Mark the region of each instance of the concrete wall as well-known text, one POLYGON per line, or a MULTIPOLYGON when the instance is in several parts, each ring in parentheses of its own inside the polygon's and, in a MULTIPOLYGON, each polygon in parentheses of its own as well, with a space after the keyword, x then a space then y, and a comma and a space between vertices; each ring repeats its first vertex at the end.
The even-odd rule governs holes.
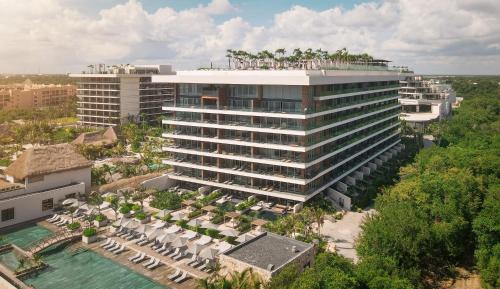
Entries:
POLYGON ((176 182, 176 180, 171 179, 165 174, 166 175, 159 176, 145 181, 141 183, 141 186, 145 187, 147 189, 153 189, 164 190, 169 188, 175 186, 176 182))
POLYGON ((327 191, 328 196, 333 200, 341 207, 347 210, 350 210, 352 205, 351 200, 351 198, 343 194, 342 193, 331 188, 328 188, 327 191))
POLYGON ((2 222, 0 218, 0 228, 17 224, 29 221, 53 214, 53 210, 42 211, 42 200, 53 198, 54 206, 56 206, 58 202, 64 200, 66 195, 76 193, 76 194, 84 192, 86 188, 84 183, 77 184, 66 186, 56 189, 40 191, 41 192, 30 193, 6 199, 0 200, 0 212, 5 209, 14 208, 14 219, 2 222))
POLYGON ((139 77, 120 77, 120 117, 122 120, 122 122, 127 121, 127 119, 130 115, 137 116, 139 113, 139 77))

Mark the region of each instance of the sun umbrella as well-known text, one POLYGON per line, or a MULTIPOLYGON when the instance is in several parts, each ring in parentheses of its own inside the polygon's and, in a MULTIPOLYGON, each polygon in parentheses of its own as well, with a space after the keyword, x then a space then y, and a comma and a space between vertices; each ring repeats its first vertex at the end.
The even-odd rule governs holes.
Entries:
POLYGON ((106 209, 110 207, 110 203, 105 201, 100 205, 99 204, 99 208, 102 210, 106 209))
POLYGON ((157 218, 163 218, 167 216, 169 213, 170 215, 171 210, 167 210, 166 209, 159 211, 156 215, 157 218))
POLYGON ((84 203, 80 205, 79 208, 79 209, 86 210, 87 210, 87 211, 92 209, 94 207, 86 203, 84 203))
POLYGON ((122 218, 118 220, 113 223, 113 226, 117 227, 124 226, 129 222, 132 220, 129 218, 122 218))
POLYGON ((211 247, 209 247, 202 249, 200 252, 199 257, 203 259, 209 259, 211 260, 215 258, 218 252, 218 250, 211 247))
POLYGON ((182 213, 178 212, 180 213, 172 214, 172 220, 180 220, 185 218, 186 214, 182 213))
POLYGON ((174 225, 170 227, 165 230, 166 233, 175 233, 181 230, 181 227, 177 226, 178 225, 174 225))
POLYGON ((175 234, 165 233, 156 238, 158 242, 163 243, 167 243, 171 242, 176 239, 176 235, 175 234))
POLYGON ((67 205, 71 205, 75 203, 78 203, 78 200, 74 198, 69 198, 65 200, 62 203, 62 205, 67 206, 67 205))
POLYGON ((116 196, 116 194, 111 192, 106 192, 108 193, 102 194, 103 199, 104 198, 106 198, 112 196, 116 196))
POLYGON ((140 226, 140 222, 133 220, 132 220, 126 224, 125 227, 129 229, 134 229, 140 226))
POLYGON ((220 233, 222 235, 229 237, 236 237, 238 236, 238 232, 234 230, 230 229, 226 230, 225 230, 220 233))
POLYGON ((219 226, 212 223, 208 221, 201 223, 201 228, 208 229, 218 229, 219 226))
POLYGON ((196 243, 188 247, 187 251, 188 253, 192 253, 194 255, 198 255, 201 251, 201 250, 205 248, 205 246, 198 244, 197 245, 196 243))
POLYGON ((235 240, 240 243, 246 242, 254 238, 255 238, 255 236, 247 234, 244 234, 240 236, 235 240))
POLYGON ((187 224, 190 226, 194 227, 201 226, 203 222, 202 220, 197 219, 194 219, 190 220, 187 224))
POLYGON ((220 243, 218 247, 218 252, 221 253, 233 247, 232 245, 224 241, 225 242, 220 243))
POLYGON ((151 240, 155 238, 161 234, 162 232, 162 231, 156 228, 153 228, 149 229, 149 230, 145 232, 146 237, 151 240))
POLYGON ((187 239, 185 238, 180 237, 176 238, 176 239, 172 241, 171 246, 177 248, 181 248, 185 246, 186 246, 187 242, 187 239))
POLYGON ((136 229, 135 227, 135 231, 139 234, 144 234, 147 230, 148 229, 146 225, 142 224, 140 224, 136 229))

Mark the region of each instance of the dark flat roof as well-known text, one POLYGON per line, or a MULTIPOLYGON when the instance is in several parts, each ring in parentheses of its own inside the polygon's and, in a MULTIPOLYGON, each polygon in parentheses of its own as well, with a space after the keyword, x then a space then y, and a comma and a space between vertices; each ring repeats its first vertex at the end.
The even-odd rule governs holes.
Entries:
POLYGON ((278 268, 290 262, 291 260, 312 248, 313 245, 268 232, 262 234, 227 251, 223 254, 254 266, 267 270, 269 264, 273 264, 273 271, 278 268), (294 245, 296 249, 294 253, 292 249, 294 245))

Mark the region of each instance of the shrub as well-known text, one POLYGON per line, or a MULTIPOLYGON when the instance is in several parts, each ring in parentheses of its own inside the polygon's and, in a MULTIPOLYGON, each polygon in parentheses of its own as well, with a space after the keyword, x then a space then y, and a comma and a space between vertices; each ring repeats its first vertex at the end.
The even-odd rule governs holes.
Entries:
POLYGON ((99 214, 95 216, 95 220, 99 222, 105 221, 107 218, 106 216, 102 214, 99 214))
POLYGON ((140 211, 141 210, 141 206, 137 204, 133 204, 131 208, 133 211, 140 211))
POLYGON ((139 211, 135 213, 135 218, 138 220, 142 220, 146 219, 147 215, 143 212, 141 211, 139 211))
POLYGON ((170 214, 165 215, 162 219, 161 217, 161 220, 166 222, 170 222, 172 218, 172 215, 170 214))
POLYGON ((119 211, 119 212, 123 214, 127 214, 130 213, 131 210, 129 206, 122 206, 119 211))
POLYGON ((203 213, 202 210, 196 210, 192 212, 191 211, 188 215, 188 218, 191 219, 199 216, 203 213))
POLYGON ((171 192, 162 191, 158 192, 157 192, 153 195, 153 199, 150 204, 153 207, 159 209, 164 209, 175 210, 180 208, 181 206, 182 198, 175 193, 171 192))
POLYGON ((71 230, 76 230, 80 228, 81 226, 82 225, 78 222, 72 222, 74 223, 67 224, 67 228, 71 230))
POLYGON ((210 229, 210 228, 206 230, 206 234, 211 237, 214 238, 220 238, 219 233, 219 231, 215 229, 210 229))
POLYGON ((96 235, 97 231, 95 228, 86 228, 83 232, 83 236, 88 237, 90 237, 96 235))
POLYGON ((238 227, 238 230, 242 233, 249 231, 251 228, 251 224, 247 222, 241 222, 238 227))
POLYGON ((214 201, 216 199, 220 196, 220 193, 217 191, 213 191, 213 192, 201 199, 200 201, 203 205, 207 205, 214 201))
POLYGON ((189 222, 183 219, 180 220, 179 220, 175 223, 179 226, 185 229, 186 228, 188 227, 187 223, 189 222))
POLYGON ((220 215, 215 216, 211 221, 214 224, 221 224, 223 221, 224 217, 220 215))

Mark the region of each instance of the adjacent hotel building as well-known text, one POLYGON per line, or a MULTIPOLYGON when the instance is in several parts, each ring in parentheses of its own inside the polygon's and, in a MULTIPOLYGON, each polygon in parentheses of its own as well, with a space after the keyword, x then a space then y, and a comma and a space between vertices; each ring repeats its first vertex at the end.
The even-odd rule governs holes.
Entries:
POLYGON ((402 106, 402 111, 401 118, 407 121, 408 124, 418 129, 423 129, 429 123, 451 116, 452 108, 456 101, 456 95, 450 85, 441 83, 435 80, 423 80, 421 76, 409 75, 401 80, 401 87, 399 92, 400 96, 400 102, 402 106))
POLYGON ((231 194, 244 196, 255 194, 290 201, 303 202, 333 185, 356 171, 378 156, 392 149, 400 143, 398 90, 401 73, 381 66, 359 70, 213 70, 179 71, 174 75, 156 75, 152 77, 154 83, 174 84, 175 88, 174 102, 165 102, 163 110, 170 115, 165 121, 163 137, 170 140, 171 145, 163 149, 172 156, 163 162, 173 166, 174 171, 169 177, 187 186, 194 184, 220 188, 231 194))
POLYGON ((75 78, 77 83, 78 110, 79 124, 85 126, 116 126, 131 121, 142 121, 155 122, 163 113, 161 108, 164 103, 172 102, 173 88, 171 84, 151 82, 151 75, 167 75, 173 73, 170 65, 129 65, 109 66, 99 65, 90 67, 90 71, 79 74, 71 74, 70 76, 75 78))

